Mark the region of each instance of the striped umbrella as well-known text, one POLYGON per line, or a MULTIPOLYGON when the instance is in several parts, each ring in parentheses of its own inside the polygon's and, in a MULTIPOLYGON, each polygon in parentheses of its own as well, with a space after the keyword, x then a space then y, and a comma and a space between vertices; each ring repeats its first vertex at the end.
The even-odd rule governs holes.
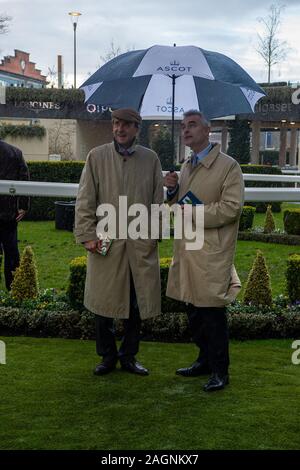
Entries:
POLYGON ((225 55, 215 52, 207 51, 195 46, 184 46, 176 47, 156 45, 147 49, 127 52, 112 59, 96 71, 80 88, 84 90, 86 102, 106 106, 115 109, 122 107, 132 107, 139 111, 143 118, 154 119, 172 119, 172 141, 174 147, 174 120, 182 117, 183 112, 192 109, 198 109, 209 119, 244 113, 248 114, 254 111, 255 103, 266 94, 255 82, 242 67, 225 55))

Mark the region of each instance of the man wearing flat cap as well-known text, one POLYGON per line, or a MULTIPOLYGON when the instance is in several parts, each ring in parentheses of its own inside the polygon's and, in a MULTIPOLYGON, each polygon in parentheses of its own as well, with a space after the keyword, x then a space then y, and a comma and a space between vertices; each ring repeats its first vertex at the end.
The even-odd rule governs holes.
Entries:
POLYGON ((158 245, 158 240, 125 237, 120 234, 102 251, 104 241, 97 238, 96 228, 99 218, 96 214, 99 204, 110 204, 116 209, 118 221, 119 197, 126 196, 128 209, 134 203, 144 204, 150 213, 151 204, 161 204, 163 200, 163 180, 160 162, 156 153, 136 143, 137 137, 141 123, 141 116, 134 109, 125 108, 112 111, 112 120, 113 142, 95 148, 90 151, 80 181, 75 214, 75 235, 78 243, 83 243, 88 253, 86 282, 85 287, 84 306, 96 315, 96 353, 102 357, 102 361, 93 372, 97 375, 104 375, 114 370, 119 360, 123 370, 140 375, 148 375, 148 370, 138 362, 135 357, 138 352, 141 320, 160 314, 161 308, 160 275, 158 245), (124 319, 124 335, 118 351, 114 336, 113 319, 124 319))

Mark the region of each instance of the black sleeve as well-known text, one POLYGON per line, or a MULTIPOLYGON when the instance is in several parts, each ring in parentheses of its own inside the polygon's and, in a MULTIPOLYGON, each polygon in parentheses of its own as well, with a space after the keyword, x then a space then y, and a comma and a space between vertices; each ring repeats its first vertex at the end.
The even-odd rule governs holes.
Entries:
MULTIPOLYGON (((19 152, 18 153, 18 165, 19 169, 18 174, 18 180, 21 181, 27 181, 30 179, 29 176, 29 172, 28 167, 25 161, 21 151, 19 152)), ((28 211, 30 207, 30 198, 26 196, 22 196, 18 197, 18 209, 22 209, 28 211)))

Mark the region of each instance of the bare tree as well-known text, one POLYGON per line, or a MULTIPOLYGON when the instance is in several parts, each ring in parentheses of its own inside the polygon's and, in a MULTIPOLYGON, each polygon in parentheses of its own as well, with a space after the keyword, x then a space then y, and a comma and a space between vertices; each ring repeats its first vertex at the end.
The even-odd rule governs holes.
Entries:
POLYGON ((49 126, 49 154, 60 154, 63 160, 72 160, 73 156, 72 137, 74 133, 74 124, 72 121, 62 120, 61 119, 55 121, 51 128, 49 126))
POLYGON ((48 73, 47 75, 48 83, 50 87, 55 87, 57 83, 57 72, 54 64, 52 67, 48 67, 48 73))
POLYGON ((135 46, 134 45, 130 47, 127 48, 126 51, 123 51, 121 47, 119 45, 115 45, 114 39, 111 39, 110 45, 110 49, 108 50, 104 56, 100 56, 100 59, 102 64, 99 64, 98 67, 99 67, 103 64, 123 53, 128 52, 132 50, 135 50, 135 46))
POLYGON ((0 34, 4 34, 8 32, 8 24, 12 19, 13 18, 4 14, 0 14, 0 34))
POLYGON ((101 61, 104 63, 105 63, 117 56, 121 54, 121 48, 120 46, 116 46, 114 42, 114 39, 111 39, 110 45, 110 49, 108 50, 104 56, 100 56, 101 61))
POLYGON ((288 42, 280 40, 278 36, 281 22, 280 18, 281 14, 285 7, 284 5, 278 5, 272 4, 270 7, 268 16, 258 18, 258 21, 263 25, 263 33, 258 35, 258 44, 256 51, 259 53, 267 67, 268 73, 268 82, 270 85, 271 77, 271 70, 273 66, 285 60, 289 50, 288 42))

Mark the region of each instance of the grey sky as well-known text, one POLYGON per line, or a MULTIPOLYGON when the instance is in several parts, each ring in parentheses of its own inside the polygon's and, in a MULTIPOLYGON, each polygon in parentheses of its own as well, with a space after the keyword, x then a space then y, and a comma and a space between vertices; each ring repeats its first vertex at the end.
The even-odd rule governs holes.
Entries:
MULTIPOLYGON (((30 52, 30 57, 46 75, 49 67, 56 66, 57 54, 62 54, 64 59, 64 69, 67 81, 72 84, 73 64, 73 32, 68 11, 81 11, 77 32, 77 44, 78 84, 85 80, 89 72, 94 72, 109 48, 111 40, 124 51, 128 48, 143 49, 155 44, 171 45, 175 42, 178 46, 192 44, 228 55, 241 65, 258 81, 266 81, 266 71, 261 60, 255 51, 256 35, 260 27, 257 21, 258 17, 267 15, 268 8, 273 2, 230 0, 217 0, 213 2, 197 0, 132 0, 128 2, 117 0, 110 1, 106 0, 0 0, 0 11, 13 17, 9 33, 0 37, 0 56, 13 54, 15 48, 30 52)), ((299 36, 300 0, 288 0, 283 3, 287 6, 282 15, 281 38, 289 42, 291 49, 287 60, 273 70, 273 79, 299 81, 300 77, 300 45, 299 36)))

